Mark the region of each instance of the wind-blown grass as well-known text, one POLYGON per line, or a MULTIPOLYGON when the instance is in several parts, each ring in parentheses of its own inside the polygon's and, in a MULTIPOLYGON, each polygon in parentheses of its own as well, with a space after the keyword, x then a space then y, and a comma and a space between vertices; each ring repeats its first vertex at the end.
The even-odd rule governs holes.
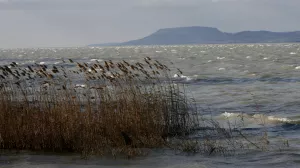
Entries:
POLYGON ((63 66, 31 65, 27 67, 21 67, 14 63, 1 67, 0 110, 0 148, 5 149, 32 150, 67 151, 88 153, 90 154, 99 153, 121 147, 142 148, 155 148, 165 146, 167 136, 183 135, 189 133, 191 129, 197 126, 197 114, 193 110, 181 86, 173 82, 169 76, 169 68, 158 61, 145 58, 144 62, 129 63, 125 61, 118 62, 106 61, 102 64, 98 62, 91 64, 68 61, 75 67, 67 69, 63 66))
MULTIPOLYGON (((168 141, 168 137, 185 137, 201 125, 203 128, 203 121, 199 119, 199 114, 193 102, 187 96, 184 85, 174 82, 170 76, 170 69, 164 64, 148 57, 141 62, 128 62, 124 61, 115 62, 109 61, 90 63, 81 63, 70 60, 63 62, 70 67, 53 65, 38 65, 20 66, 14 62, 9 65, 1 66, 0 71, 1 82, 0 87, 0 149, 8 149, 61 152, 78 152, 86 156, 93 154, 109 154, 115 155, 122 153, 131 156, 144 154, 140 149, 158 148, 175 145, 172 141, 168 141)), ((183 151, 195 151, 204 150, 210 154, 219 149, 223 150, 222 146, 217 146, 216 140, 211 140, 210 133, 205 130, 205 139, 201 142, 188 140, 175 146, 183 151)), ((214 132, 230 140, 231 136, 229 132, 214 125, 214 132)), ((177 73, 182 73, 179 69, 177 73)))

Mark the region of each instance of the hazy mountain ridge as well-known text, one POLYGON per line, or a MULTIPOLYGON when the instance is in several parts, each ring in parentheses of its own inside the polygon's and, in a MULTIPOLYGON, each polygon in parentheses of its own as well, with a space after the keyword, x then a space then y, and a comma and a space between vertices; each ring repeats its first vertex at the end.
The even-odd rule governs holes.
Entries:
MULTIPOLYGON (((260 31, 245 31, 234 33, 229 33, 223 32, 217 29, 218 28, 206 27, 195 26, 193 27, 186 27, 170 28, 160 29, 154 33, 150 35, 140 39, 129 41, 122 43, 112 43, 111 42, 112 46, 123 45, 167 45, 190 44, 213 44, 236 43, 283 43, 287 42, 291 43, 296 42, 300 42, 300 31, 288 32, 282 32, 260 31)), ((105 45, 99 44, 88 45, 91 46, 103 46, 105 45)))

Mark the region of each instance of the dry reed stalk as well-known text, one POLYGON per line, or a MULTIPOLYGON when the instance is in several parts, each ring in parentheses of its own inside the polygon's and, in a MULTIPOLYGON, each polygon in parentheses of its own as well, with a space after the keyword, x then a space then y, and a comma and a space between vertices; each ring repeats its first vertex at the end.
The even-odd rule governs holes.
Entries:
POLYGON ((79 63, 69 60, 75 67, 70 70, 62 67, 39 65, 33 65, 26 67, 1 67, 0 108, 0 121, 1 149, 36 150, 56 151, 60 152, 67 151, 80 152, 86 154, 102 153, 105 151, 128 146, 132 148, 152 148, 163 147, 167 136, 186 133, 197 123, 193 121, 188 108, 189 104, 179 85, 175 84, 169 77, 169 68, 158 61, 153 61, 147 57, 144 63, 131 64, 125 61, 118 62, 106 61, 102 64, 98 63, 91 65, 84 63, 79 63), (124 139, 124 135, 128 136, 130 144, 124 139), (84 82, 80 85, 76 84, 76 80, 84 82), (151 69, 155 66, 155 71, 151 69))
MULTIPOLYGON (((170 69, 164 64, 148 57, 142 62, 130 63, 124 60, 119 62, 106 61, 102 64, 98 62, 90 64, 84 63, 79 63, 69 59, 69 64, 74 65, 70 68, 41 65, 32 65, 25 67, 20 67, 14 63, 12 67, 0 66, 0 149, 37 150, 62 152, 66 151, 73 152, 79 152, 86 156, 93 154, 104 154, 109 153, 114 156, 118 153, 125 154, 131 157, 135 155, 141 155, 145 152, 139 149, 172 146, 172 142, 166 139, 174 136, 183 138, 205 122, 199 120, 199 115, 194 103, 187 98, 187 94, 183 85, 175 82, 170 76, 170 69)), ((206 131, 205 141, 201 142, 189 140, 175 145, 183 151, 191 151, 195 152, 201 150, 210 153, 217 151, 225 151, 225 149, 214 140, 209 139, 211 132, 206 131)), ((219 127, 216 123, 210 124, 215 128, 213 132, 232 142, 230 132, 219 127)), ((183 72, 178 69, 179 74, 183 72)))

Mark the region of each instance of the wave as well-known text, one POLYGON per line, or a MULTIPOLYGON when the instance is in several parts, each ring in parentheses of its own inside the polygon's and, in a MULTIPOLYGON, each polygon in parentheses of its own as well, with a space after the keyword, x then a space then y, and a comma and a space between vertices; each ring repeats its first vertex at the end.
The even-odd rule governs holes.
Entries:
POLYGON ((193 80, 193 77, 182 75, 181 75, 176 74, 172 77, 176 79, 181 79, 186 81, 190 81, 193 80))
POLYGON ((241 78, 221 77, 198 77, 198 75, 188 76, 175 74, 173 77, 175 80, 188 83, 195 84, 211 85, 230 84, 248 84, 258 82, 272 82, 272 83, 276 82, 293 83, 300 82, 300 78, 293 78, 279 77, 263 76, 256 78, 241 78))
POLYGON ((221 114, 220 117, 224 117, 228 119, 231 119, 236 118, 236 119, 240 118, 247 119, 251 119, 263 121, 267 123, 285 123, 296 124, 300 124, 300 120, 297 120, 291 119, 287 117, 282 117, 270 116, 263 114, 256 114, 250 115, 252 114, 239 113, 235 113, 225 112, 221 114))
MULTIPOLYGON (((235 113, 225 112, 215 117, 218 121, 225 124, 229 122, 231 124, 243 123, 242 124, 242 126, 246 129, 255 129, 263 127, 275 126, 279 126, 285 129, 291 130, 300 129, 300 119, 292 119, 292 117, 282 117, 275 116, 271 115, 259 114, 255 114, 235 113)), ((293 118, 297 118, 295 117, 293 117, 293 118)))
POLYGON ((282 129, 283 128, 286 130, 299 130, 300 128, 300 124, 296 124, 286 123, 282 125, 282 129))

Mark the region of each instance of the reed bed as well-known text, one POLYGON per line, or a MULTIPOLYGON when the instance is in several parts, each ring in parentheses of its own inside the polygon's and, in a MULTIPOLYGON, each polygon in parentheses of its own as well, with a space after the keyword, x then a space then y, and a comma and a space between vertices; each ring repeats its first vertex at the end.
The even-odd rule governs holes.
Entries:
POLYGON ((70 60, 63 60, 61 65, 49 65, 37 64, 24 66, 13 62, 8 65, 0 66, 0 149, 63 152, 79 152, 82 156, 110 154, 114 156, 123 155, 130 157, 144 155, 146 149, 167 147, 186 152, 204 152, 210 155, 215 152, 222 153, 229 151, 228 146, 232 149, 236 148, 237 142, 234 138, 234 131, 221 128, 216 121, 204 121, 199 113, 193 100, 188 98, 184 85, 174 81, 171 74, 175 73, 182 74, 181 70, 174 68, 170 68, 157 60, 148 57, 139 62, 132 62, 124 60, 114 62, 110 60, 100 62, 96 61, 88 63, 70 60), (196 130, 201 132, 201 140, 189 139, 189 135, 196 130), (176 136, 174 141, 169 139, 176 136))
POLYGON ((9 149, 65 152, 79 152, 86 155, 93 154, 103 154, 107 152, 115 153, 116 151, 135 154, 139 153, 127 149, 155 148, 165 147, 168 137, 177 136, 184 136, 190 133, 199 124, 197 111, 186 95, 183 85, 177 84, 170 78, 170 70, 165 64, 147 57, 141 62, 130 62, 124 61, 114 62, 110 60, 102 62, 82 63, 71 60, 63 61, 63 65, 43 65, 37 64, 25 66, 20 66, 15 62, 0 67, 0 149, 9 149))

